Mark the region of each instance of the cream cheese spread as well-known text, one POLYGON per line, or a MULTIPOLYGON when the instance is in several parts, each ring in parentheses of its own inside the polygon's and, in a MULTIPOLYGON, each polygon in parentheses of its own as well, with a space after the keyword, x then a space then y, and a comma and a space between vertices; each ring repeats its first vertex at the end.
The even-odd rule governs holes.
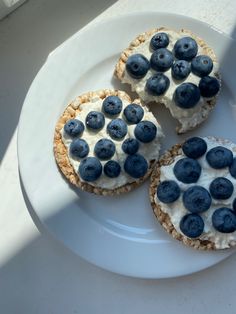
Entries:
MULTIPOLYGON (((172 223, 177 231, 182 234, 179 226, 181 218, 185 215, 189 213, 182 201, 182 193, 190 187, 190 186, 199 185, 209 190, 210 183, 217 177, 224 177, 230 180, 234 187, 234 191, 231 197, 225 200, 217 200, 213 198, 211 206, 207 211, 199 214, 204 219, 204 230, 199 239, 204 240, 209 240, 215 243, 216 248, 219 249, 227 248, 236 244, 236 231, 228 234, 217 231, 213 226, 211 220, 212 214, 217 208, 224 207, 232 208, 233 201, 236 197, 236 179, 231 176, 227 168, 219 169, 212 169, 206 160, 205 155, 197 159, 202 169, 200 177, 196 183, 188 184, 178 181, 173 172, 174 164, 180 159, 184 157, 184 155, 177 155, 172 164, 166 166, 162 166, 160 178, 161 182, 167 180, 175 180, 178 184, 181 190, 181 195, 175 202, 168 204, 164 204, 157 199, 157 194, 155 197, 156 202, 161 204, 162 211, 169 215, 172 223)), ((234 158, 236 155, 236 145, 230 142, 228 143, 220 144, 220 146, 226 147, 232 151, 234 158)), ((208 138, 203 138, 207 144, 207 150, 208 150, 219 145, 212 139, 208 138)))
MULTIPOLYGON (((135 179, 128 175, 124 170, 124 162, 127 156, 122 149, 122 144, 125 139, 130 137, 135 138, 134 131, 136 124, 133 125, 127 124, 128 131, 125 137, 121 140, 116 140, 112 139, 116 147, 115 155, 112 158, 112 160, 118 161, 121 167, 121 174, 116 178, 111 179, 103 174, 95 181, 89 183, 94 186, 100 187, 106 189, 113 189, 135 181, 135 179)), ((144 111, 144 115, 142 120, 147 120, 153 122, 157 128, 156 138, 150 143, 140 143, 138 153, 145 157, 148 163, 152 160, 158 160, 160 147, 160 142, 163 135, 161 128, 154 116, 146 107, 142 107, 144 111)), ((90 150, 88 156, 94 156, 94 149, 96 142, 103 138, 110 138, 106 130, 108 123, 113 119, 105 115, 105 125, 101 130, 94 132, 85 127, 85 129, 81 137, 83 139, 88 143, 90 150)), ((82 121, 86 125, 85 121, 87 114, 91 111, 102 111, 102 106, 103 98, 95 97, 88 103, 80 104, 80 114, 74 118, 82 121)), ((70 162, 77 174, 79 166, 81 160, 72 157, 69 152, 69 147, 73 139, 65 133, 64 128, 62 128, 60 132, 62 137, 62 140, 67 149, 70 162)), ((119 115, 115 118, 123 118, 123 111, 126 106, 131 103, 126 100, 122 99, 123 109, 119 115)), ((101 161, 103 166, 108 161, 101 161)))

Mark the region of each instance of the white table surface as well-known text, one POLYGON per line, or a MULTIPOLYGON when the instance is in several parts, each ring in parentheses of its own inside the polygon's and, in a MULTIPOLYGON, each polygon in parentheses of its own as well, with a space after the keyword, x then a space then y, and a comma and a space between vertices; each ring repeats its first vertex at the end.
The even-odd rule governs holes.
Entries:
POLYGON ((134 11, 164 11, 188 15, 209 23, 229 34, 236 39, 236 0, 212 1, 155 0, 151 1, 131 0, 110 1, 42 0, 30 0, 11 15, 0 22, 0 158, 1 162, 0 177, 0 313, 7 314, 49 313, 53 314, 76 313, 127 313, 131 314, 152 313, 221 313, 228 314, 235 313, 236 275, 235 267, 236 255, 211 268, 195 274, 175 279, 161 280, 144 280, 125 277, 102 270, 86 262, 69 251, 38 226, 41 232, 37 228, 29 213, 30 205, 24 199, 19 179, 16 146, 17 123, 24 98, 32 80, 44 62, 48 54, 67 38, 97 16, 96 20, 134 11))

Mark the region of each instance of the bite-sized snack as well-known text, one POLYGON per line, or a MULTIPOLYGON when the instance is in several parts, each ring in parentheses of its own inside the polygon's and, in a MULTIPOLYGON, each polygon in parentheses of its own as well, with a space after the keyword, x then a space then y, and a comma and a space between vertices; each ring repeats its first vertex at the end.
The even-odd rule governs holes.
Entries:
POLYGON ((133 138, 128 138, 123 142, 122 147, 123 151, 127 154, 133 154, 137 153, 137 152, 139 148, 139 141, 137 139, 133 138))
POLYGON ((201 172, 201 167, 198 162, 194 159, 188 158, 182 158, 176 162, 174 166, 173 171, 175 175, 178 180, 184 183, 196 183, 198 180, 200 176, 201 172))
POLYGON ((157 129, 156 125, 153 122, 144 120, 142 121, 141 121, 135 126, 134 133, 136 137, 140 142, 147 143, 152 142, 155 137, 156 137, 157 129))
POLYGON ((110 136, 111 138, 116 139, 120 139, 124 138, 127 133, 127 129, 128 130, 126 122, 122 119, 121 118, 117 118, 110 121, 107 126, 107 132, 110 136))
POLYGON ((173 78, 174 79, 178 80, 182 80, 187 78, 191 71, 191 64, 185 60, 176 60, 172 65, 172 70, 171 74, 173 78))
POLYGON ((146 104, 152 102, 159 104, 164 104, 170 111, 171 115, 179 121, 180 125, 177 129, 177 133, 184 133, 194 128, 207 119, 210 112, 214 107, 216 102, 216 98, 220 89, 220 81, 219 68, 214 51, 208 45, 205 41, 187 30, 182 29, 177 31, 161 27, 145 32, 132 41, 129 47, 123 51, 117 64, 116 63, 115 75, 124 83, 130 84, 132 88, 146 104))
POLYGON ((68 106, 58 121, 56 126, 54 140, 54 153, 58 166, 69 182, 77 186, 86 191, 101 195, 114 195, 127 192, 140 185, 151 173, 159 157, 160 144, 163 134, 159 124, 151 112, 137 99, 132 102, 129 96, 125 92, 112 90, 102 90, 95 92, 89 92, 78 97, 71 103, 68 106))
POLYGON ((87 156, 89 152, 89 147, 86 141, 82 139, 78 138, 75 138, 71 143, 69 151, 71 156, 73 156, 73 158, 83 158, 87 156))
POLYGON ((206 159, 209 164, 212 168, 219 169, 224 168, 231 165, 233 161, 233 154, 231 150, 225 147, 221 146, 216 146, 208 151, 206 157, 206 159))
POLYGON ((155 214, 160 223, 168 233, 185 244, 197 249, 208 250, 216 250, 229 248, 236 245, 236 179, 234 175, 236 152, 236 144, 224 139, 220 139, 212 137, 194 137, 187 140, 182 144, 178 144, 174 146, 161 157, 151 176, 150 195, 151 204, 155 214))
POLYGON ((213 64, 212 60, 209 56, 201 55, 194 58, 191 63, 191 69, 193 73, 200 77, 202 77, 206 76, 210 74, 213 68, 213 64))
POLYGON ((152 69, 158 72, 164 72, 168 70, 169 70, 173 63, 174 58, 172 54, 168 49, 164 48, 162 48, 155 50, 152 54, 150 60, 150 65, 152 69))
POLYGON ((126 119, 129 124, 136 124, 141 121, 144 115, 144 111, 142 107, 136 104, 130 104, 124 108, 124 115, 126 119))
POLYGON ((137 54, 130 56, 129 60, 127 60, 126 69, 129 74, 129 76, 134 78, 136 79, 140 79, 144 77, 148 71, 150 67, 149 61, 142 55, 140 54, 137 54))
POLYGON ((148 93, 155 96, 155 95, 158 96, 163 94, 168 88, 170 84, 168 77, 161 73, 158 73, 148 78, 145 87, 148 93))
POLYGON ((96 111, 90 111, 87 115, 85 120, 85 124, 88 129, 94 130, 98 130, 103 128, 105 123, 105 118, 103 113, 96 111))

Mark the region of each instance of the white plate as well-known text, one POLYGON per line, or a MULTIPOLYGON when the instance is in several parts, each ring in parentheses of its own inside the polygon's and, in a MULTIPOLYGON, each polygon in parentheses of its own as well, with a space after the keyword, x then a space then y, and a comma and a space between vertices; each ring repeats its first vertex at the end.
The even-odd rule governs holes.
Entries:
MULTIPOLYGON (((236 96, 235 91, 230 89, 235 71, 230 62, 236 54, 235 44, 232 40, 210 26, 186 17, 168 14, 144 13, 124 16, 85 28, 72 37, 50 54, 46 62, 36 77, 26 97, 20 118, 18 138, 18 150, 20 171, 23 183, 29 199, 37 215, 45 227, 59 240, 76 253, 90 262, 110 271, 137 277, 160 278, 178 276, 195 272, 217 263, 232 254, 233 250, 218 252, 199 252, 185 246, 169 237, 155 219, 148 198, 148 182, 129 194, 117 197, 100 197, 76 190, 71 188, 61 175, 54 160, 52 144, 55 123, 69 101, 77 95, 87 91, 113 87, 124 88, 113 76, 114 66, 120 53, 137 34, 157 26, 165 26, 177 29, 187 28, 205 39, 214 49, 221 62, 224 82, 217 106, 206 123, 191 134, 198 135, 214 135, 226 137, 236 142, 234 105, 236 96)), ((166 135, 163 150, 182 139, 174 133, 175 123, 166 110, 162 109, 158 112, 158 116, 166 135)), ((154 107, 153 112, 157 115, 157 111, 154 107)))

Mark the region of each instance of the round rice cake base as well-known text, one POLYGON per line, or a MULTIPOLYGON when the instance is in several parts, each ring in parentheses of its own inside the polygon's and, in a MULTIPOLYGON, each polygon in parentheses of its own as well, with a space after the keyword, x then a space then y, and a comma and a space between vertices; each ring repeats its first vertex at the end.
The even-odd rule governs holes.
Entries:
MULTIPOLYGON (((217 249, 214 242, 207 240, 202 240, 198 238, 194 239, 189 238, 178 232, 175 228, 171 221, 171 218, 169 214, 162 211, 161 203, 157 203, 155 198, 157 188, 160 182, 161 168, 163 166, 171 165, 174 161, 176 156, 184 155, 182 151, 182 144, 176 144, 161 157, 158 162, 152 173, 150 183, 149 193, 151 205, 154 213, 157 219, 164 229, 175 239, 180 241, 186 245, 191 247, 195 249, 204 250, 225 250, 229 248, 221 249, 217 249)), ((217 145, 221 145, 231 143, 229 140, 220 138, 212 137, 206 137, 215 141, 217 145)), ((233 248, 233 245, 229 246, 233 248)))
MULTIPOLYGON (((79 96, 68 105, 56 124, 54 136, 53 150, 55 159, 60 170, 69 182, 73 185, 85 191, 99 195, 109 195, 111 196, 129 192, 142 184, 150 175, 157 161, 158 160, 153 160, 149 161, 149 166, 146 174, 142 177, 132 182, 116 188, 112 189, 106 189, 96 186, 94 186, 87 182, 81 180, 71 164, 68 157, 67 149, 63 142, 60 131, 68 120, 75 118, 80 112, 80 105, 85 103, 89 103, 92 98, 97 97, 104 99, 108 96, 117 96, 124 100, 125 98, 128 102, 132 103, 131 99, 128 94, 122 91, 106 89, 85 93, 79 96)), ((141 105, 140 99, 133 100, 141 105)))
MULTIPOLYGON (((155 33, 162 31, 172 31, 174 30, 163 27, 155 28, 145 32, 139 35, 130 43, 129 47, 122 52, 120 57, 115 67, 114 75, 120 80, 122 81, 123 77, 124 77, 126 64, 129 56, 133 54, 135 48, 142 44, 146 41, 150 39, 155 33)), ((209 113, 212 111, 216 104, 217 97, 219 93, 211 99, 205 99, 205 104, 201 108, 201 116, 198 121, 194 120, 190 121, 190 123, 185 128, 181 125, 176 127, 177 134, 182 134, 194 129, 208 118, 209 113)), ((188 35, 193 38, 202 49, 205 55, 207 55, 211 58, 213 62, 217 62, 216 56, 212 48, 208 46, 206 42, 201 38, 197 36, 190 31, 185 29, 181 29, 178 31, 174 31, 180 34, 188 35)), ((219 72, 214 72, 215 75, 221 85, 221 80, 219 72)), ((160 102, 159 105, 165 105, 164 103, 160 102)))

